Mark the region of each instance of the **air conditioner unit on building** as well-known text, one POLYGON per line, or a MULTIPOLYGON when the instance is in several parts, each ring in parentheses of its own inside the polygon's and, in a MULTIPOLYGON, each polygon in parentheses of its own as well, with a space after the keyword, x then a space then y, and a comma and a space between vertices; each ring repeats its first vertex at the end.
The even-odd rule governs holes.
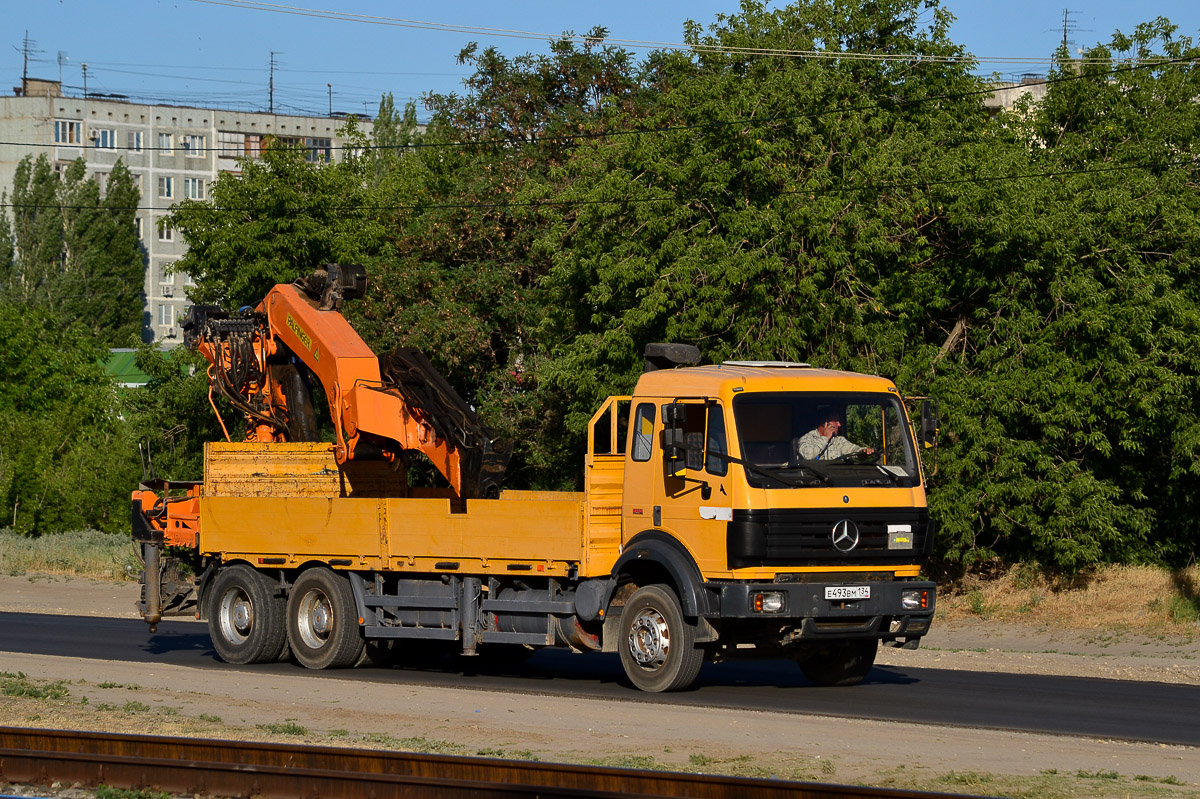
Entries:
POLYGON ((173 338, 177 336, 177 331, 175 327, 167 328, 166 337, 173 338))
POLYGON ((163 297, 173 297, 174 291, 173 292, 174 287, 169 285, 165 285, 161 287, 163 297))

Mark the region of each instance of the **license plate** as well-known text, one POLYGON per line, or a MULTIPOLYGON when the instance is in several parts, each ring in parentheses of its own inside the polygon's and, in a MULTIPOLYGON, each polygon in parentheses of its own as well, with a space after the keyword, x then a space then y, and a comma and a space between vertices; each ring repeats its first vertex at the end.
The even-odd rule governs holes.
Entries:
POLYGON ((870 599, 870 586, 825 586, 825 600, 847 600, 870 599))

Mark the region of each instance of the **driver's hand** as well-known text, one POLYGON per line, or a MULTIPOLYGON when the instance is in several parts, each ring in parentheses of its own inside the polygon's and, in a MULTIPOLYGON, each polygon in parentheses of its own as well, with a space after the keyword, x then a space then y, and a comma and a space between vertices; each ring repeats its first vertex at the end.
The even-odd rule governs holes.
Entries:
POLYGON ((867 455, 872 455, 875 453, 875 449, 870 447, 867 447, 862 450, 863 453, 867 455))

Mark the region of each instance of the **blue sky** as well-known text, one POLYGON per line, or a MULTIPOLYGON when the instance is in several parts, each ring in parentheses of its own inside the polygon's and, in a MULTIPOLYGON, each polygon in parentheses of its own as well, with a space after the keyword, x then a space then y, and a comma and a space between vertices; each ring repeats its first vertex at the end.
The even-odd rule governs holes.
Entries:
MULTIPOLYGON (((22 69, 22 44, 26 31, 35 48, 29 75, 63 80, 68 94, 82 94, 86 62, 88 91, 124 94, 138 101, 266 110, 271 56, 275 52, 275 107, 284 112, 323 114, 329 110, 373 113, 383 92, 391 91, 399 103, 428 91, 458 92, 467 70, 455 64, 455 56, 468 41, 495 45, 509 55, 544 50, 544 37, 454 31, 325 19, 299 13, 276 13, 237 6, 237 0, 0 0, 4 23, 0 68, 4 88, 19 85, 22 69)), ((599 3, 576 0, 523 0, 505 3, 459 0, 440 3, 333 0, 281 0, 277 6, 541 34, 584 33, 595 25, 607 26, 612 37, 642 41, 680 43, 686 18, 708 25, 718 13, 735 13, 738 0, 609 0, 599 3)), ((1048 58, 1062 37, 1063 9, 1070 7, 1071 39, 1079 47, 1107 40, 1115 29, 1130 32, 1136 24, 1163 15, 1180 26, 1180 34, 1196 37, 1200 27, 1200 0, 1074 0, 1069 6, 1032 0, 942 0, 957 19, 951 35, 980 58, 1048 58)), ((1045 71, 1045 64, 1007 61, 982 64, 984 71, 1008 74, 1045 71)))

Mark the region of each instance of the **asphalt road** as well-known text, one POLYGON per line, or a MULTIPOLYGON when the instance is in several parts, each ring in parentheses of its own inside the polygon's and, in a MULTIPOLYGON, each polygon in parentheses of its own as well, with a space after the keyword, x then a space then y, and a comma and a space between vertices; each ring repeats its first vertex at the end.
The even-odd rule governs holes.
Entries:
MULTIPOLYGON (((372 668, 310 673, 312 678, 387 684, 469 686, 476 689, 609 699, 613 701, 646 702, 857 718, 1200 746, 1200 687, 1115 680, 877 666, 862 685, 848 688, 818 688, 809 684, 791 661, 756 661, 705 665, 693 690, 665 695, 646 695, 629 687, 616 655, 596 654, 578 655, 545 649, 518 666, 505 666, 480 658, 447 658, 426 661, 422 668, 372 668)), ((203 623, 168 619, 152 636, 142 620, 13 613, 0 613, 0 651, 229 670, 250 669, 263 673, 295 673, 302 668, 289 663, 236 667, 218 661, 203 623)))

